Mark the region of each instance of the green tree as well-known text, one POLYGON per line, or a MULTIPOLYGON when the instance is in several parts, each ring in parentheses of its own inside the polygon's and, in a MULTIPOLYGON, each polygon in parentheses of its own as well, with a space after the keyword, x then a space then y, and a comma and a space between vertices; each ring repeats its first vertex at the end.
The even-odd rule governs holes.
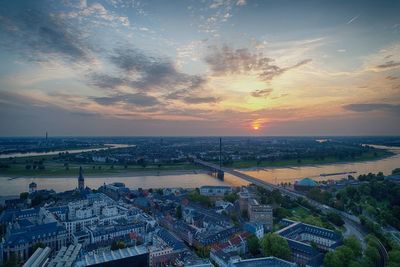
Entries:
POLYGON ((366 265, 369 266, 375 266, 376 263, 379 259, 379 253, 378 249, 374 246, 370 244, 369 243, 365 251, 366 265))
POLYGON ((389 255, 388 267, 399 267, 400 265, 400 250, 392 250, 388 253, 389 255))
POLYGON ((18 259, 16 254, 15 253, 11 253, 9 258, 7 260, 2 266, 3 267, 13 267, 18 266, 17 263, 18 263, 18 259))
POLYGON ((265 256, 273 256, 284 259, 288 259, 291 253, 290 247, 289 246, 287 240, 278 235, 274 233, 267 233, 269 234, 265 235, 261 241, 261 245, 262 251, 265 256))
POLYGON ((28 192, 23 192, 21 193, 20 194, 20 199, 25 200, 28 198, 29 194, 28 192))
POLYGON ((327 218, 328 220, 337 226, 343 226, 345 222, 343 220, 338 214, 334 212, 330 212, 329 214, 328 212, 327 218))
POLYGON ((362 267, 361 263, 357 261, 354 261, 354 260, 350 262, 348 266, 349 267, 362 267))
POLYGON ((32 249, 33 252, 37 250, 39 248, 45 248, 45 244, 41 242, 35 242, 37 243, 33 244, 32 249))
POLYGON ((178 205, 176 211, 176 217, 179 219, 183 218, 182 217, 182 209, 181 205, 178 205))
POLYGON ((352 249, 346 246, 341 246, 337 248, 335 252, 338 256, 342 263, 341 266, 347 266, 354 257, 354 253, 353 253, 352 249))
POLYGON ((325 255, 324 260, 324 267, 336 267, 341 266, 342 262, 339 257, 337 253, 333 252, 329 252, 325 255))
POLYGON ((224 197, 224 200, 230 202, 234 203, 238 198, 238 195, 235 193, 228 193, 230 194, 226 194, 224 197))
POLYGON ((126 246, 124 242, 125 241, 120 240, 116 241, 117 240, 114 240, 111 245, 111 250, 116 250, 125 248, 126 246))
POLYGON ((362 248, 360 243, 358 239, 357 239, 354 235, 349 237, 345 239, 344 240, 344 245, 348 247, 352 250, 355 257, 360 257, 362 254, 362 248))
POLYGON ((250 254, 254 256, 258 254, 259 254, 260 250, 260 244, 258 239, 255 235, 251 235, 247 240, 247 244, 250 254))

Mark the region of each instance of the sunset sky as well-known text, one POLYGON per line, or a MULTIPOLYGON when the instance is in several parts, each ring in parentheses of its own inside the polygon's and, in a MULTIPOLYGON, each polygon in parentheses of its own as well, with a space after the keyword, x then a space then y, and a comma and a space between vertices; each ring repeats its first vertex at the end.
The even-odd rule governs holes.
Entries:
POLYGON ((126 0, 82 1, 63 0, 43 1, 9 1, 0 1, 0 136, 10 136, 51 135, 312 135, 400 135, 400 1, 296 1, 240 0, 146 1, 126 0))

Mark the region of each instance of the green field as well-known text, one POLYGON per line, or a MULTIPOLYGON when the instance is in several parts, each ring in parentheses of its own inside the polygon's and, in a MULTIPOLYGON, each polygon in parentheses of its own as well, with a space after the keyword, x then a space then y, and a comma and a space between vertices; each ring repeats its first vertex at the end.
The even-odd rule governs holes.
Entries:
POLYGON ((36 177, 40 176, 49 177, 60 177, 75 176, 78 174, 80 165, 84 170, 85 176, 100 176, 124 174, 139 172, 174 171, 184 171, 199 170, 199 167, 188 163, 181 163, 166 165, 162 165, 159 167, 156 165, 149 165, 145 167, 137 165, 128 165, 125 169, 125 165, 99 164, 82 164, 70 163, 67 169, 62 163, 52 162, 44 162, 45 169, 33 169, 27 170, 25 167, 26 164, 10 164, 10 167, 6 169, 0 169, 0 175, 3 176, 16 177, 23 176, 36 177))
POLYGON ((321 159, 316 160, 313 158, 292 159, 285 160, 269 161, 265 160, 261 161, 253 160, 248 160, 236 161, 229 167, 238 168, 265 167, 279 167, 300 166, 318 164, 326 164, 342 162, 351 162, 362 161, 375 160, 379 159, 393 155, 393 153, 385 150, 375 150, 376 154, 372 151, 365 153, 364 152, 361 156, 357 156, 353 159, 349 160, 351 159, 340 160, 333 156, 329 157, 325 157, 322 161, 321 159))

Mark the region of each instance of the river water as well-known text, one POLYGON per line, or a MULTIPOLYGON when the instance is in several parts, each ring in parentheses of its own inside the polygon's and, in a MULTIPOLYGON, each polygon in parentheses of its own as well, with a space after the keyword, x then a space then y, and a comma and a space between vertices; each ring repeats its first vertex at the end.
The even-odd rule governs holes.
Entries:
MULTIPOLYGON (((323 176, 320 174, 329 174, 351 172, 355 177, 361 174, 376 173, 381 171, 386 175, 390 174, 393 169, 400 167, 400 148, 388 148, 397 154, 396 155, 383 159, 372 161, 318 165, 298 167, 267 168, 255 170, 241 170, 242 172, 272 183, 292 182, 305 177, 309 177, 316 180, 321 180, 340 179, 345 177, 349 174, 342 174, 323 176)), ((85 184, 91 188, 97 188, 105 183, 122 182, 128 187, 133 189, 140 188, 153 188, 176 187, 190 188, 199 187, 203 185, 218 185, 229 184, 237 186, 247 184, 246 182, 229 174, 225 174, 225 182, 220 181, 215 178, 204 173, 192 173, 188 174, 166 175, 154 175, 132 176, 121 177, 123 176, 105 178, 101 177, 89 177, 85 178, 85 184)), ((38 185, 38 189, 53 189, 58 192, 73 189, 77 187, 77 177, 57 178, 21 178, 9 180, 9 177, 0 177, 0 196, 18 195, 21 192, 28 191, 28 186, 31 181, 35 181, 38 185)))

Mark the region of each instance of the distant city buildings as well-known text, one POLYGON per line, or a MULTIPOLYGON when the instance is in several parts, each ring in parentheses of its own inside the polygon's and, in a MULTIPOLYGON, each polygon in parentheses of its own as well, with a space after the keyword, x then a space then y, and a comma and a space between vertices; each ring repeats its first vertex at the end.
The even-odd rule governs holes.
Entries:
POLYGON ((228 186, 204 186, 200 187, 200 194, 210 197, 223 197, 227 194, 231 193, 232 191, 232 187, 228 186))

